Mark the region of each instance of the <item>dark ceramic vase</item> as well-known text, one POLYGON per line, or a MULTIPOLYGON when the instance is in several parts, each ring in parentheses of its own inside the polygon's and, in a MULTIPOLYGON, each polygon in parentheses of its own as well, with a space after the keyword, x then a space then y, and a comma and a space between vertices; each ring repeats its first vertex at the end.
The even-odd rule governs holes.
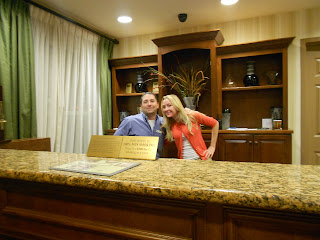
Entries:
POLYGON ((138 73, 137 78, 137 83, 135 85, 135 89, 136 93, 140 93, 147 92, 147 89, 145 83, 144 84, 143 79, 140 73, 139 75, 138 73))
POLYGON ((138 82, 135 86, 135 90, 138 94, 139 93, 147 92, 147 89, 144 83, 138 82))
POLYGON ((258 77, 254 74, 249 74, 251 75, 246 75, 244 79, 243 78, 243 82, 246 87, 249 86, 259 86, 259 82, 258 77))
POLYGON ((244 77, 243 82, 246 87, 249 86, 259 86, 259 80, 257 76, 255 74, 255 61, 248 61, 246 62, 247 66, 247 75, 244 77))

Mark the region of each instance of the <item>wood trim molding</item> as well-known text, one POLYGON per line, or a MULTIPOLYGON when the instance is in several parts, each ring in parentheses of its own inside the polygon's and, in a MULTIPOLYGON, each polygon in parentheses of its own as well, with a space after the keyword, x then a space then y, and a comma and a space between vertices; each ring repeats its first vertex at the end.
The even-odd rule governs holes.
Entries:
POLYGON ((154 39, 152 41, 159 47, 167 46, 170 45, 174 45, 184 43, 194 42, 198 42, 210 40, 215 40, 217 44, 217 45, 221 45, 223 43, 224 39, 224 38, 220 30, 218 29, 219 30, 200 32, 190 33, 177 35, 154 39))
POLYGON ((158 60, 158 55, 156 54, 154 55, 150 55, 133 57, 123 58, 111 59, 109 60, 109 64, 113 67, 120 66, 124 66, 128 65, 146 63, 153 62, 157 62, 158 60))
POLYGON ((50 138, 25 138, 23 139, 16 139, 12 140, 0 141, 0 149, 11 149, 22 150, 41 151, 51 151, 51 149, 50 138))
POLYGON ((264 50, 275 49, 279 48, 279 49, 288 47, 292 41, 293 41, 294 37, 289 37, 287 38, 283 38, 271 40, 268 40, 253 42, 241 44, 229 45, 224 46, 220 46, 216 48, 217 53, 218 57, 220 55, 236 53, 240 53, 252 51, 259 51, 264 50))

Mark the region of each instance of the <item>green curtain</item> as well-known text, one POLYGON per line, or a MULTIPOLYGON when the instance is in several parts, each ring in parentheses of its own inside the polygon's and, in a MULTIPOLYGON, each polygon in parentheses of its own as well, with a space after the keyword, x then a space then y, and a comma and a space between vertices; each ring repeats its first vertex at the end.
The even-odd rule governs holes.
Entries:
POLYGON ((0 83, 3 88, 3 104, 6 123, 5 128, 5 139, 12 139, 33 137, 37 137, 36 120, 35 83, 34 64, 34 57, 32 33, 31 20, 29 8, 28 4, 21 0, 0 0, 0 22, 1 26, 0 31, 0 83))
POLYGON ((100 89, 101 101, 102 123, 103 127, 103 131, 104 133, 106 129, 111 129, 112 127, 112 89, 111 91, 112 86, 111 81, 111 73, 108 62, 112 55, 114 43, 104 38, 101 38, 100 43, 100 89))

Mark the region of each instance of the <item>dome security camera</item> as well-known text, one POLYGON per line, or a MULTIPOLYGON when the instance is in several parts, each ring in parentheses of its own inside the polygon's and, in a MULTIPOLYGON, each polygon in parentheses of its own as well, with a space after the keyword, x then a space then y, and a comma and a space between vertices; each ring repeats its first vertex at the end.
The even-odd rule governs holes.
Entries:
POLYGON ((181 22, 185 22, 187 19, 187 14, 185 13, 180 13, 178 16, 179 21, 181 22))

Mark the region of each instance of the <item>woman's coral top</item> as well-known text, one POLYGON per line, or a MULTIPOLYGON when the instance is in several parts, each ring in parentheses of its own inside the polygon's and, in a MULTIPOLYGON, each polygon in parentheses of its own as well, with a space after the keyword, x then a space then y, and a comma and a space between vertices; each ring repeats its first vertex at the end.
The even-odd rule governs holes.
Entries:
POLYGON ((191 145, 194 149, 201 159, 206 160, 205 154, 204 151, 207 150, 203 137, 202 137, 200 124, 202 124, 208 126, 212 128, 217 124, 217 120, 211 117, 209 117, 199 112, 194 112, 193 115, 195 118, 197 122, 196 123, 192 123, 192 130, 193 136, 189 131, 187 125, 186 125, 182 123, 175 123, 172 128, 172 132, 174 140, 178 150, 178 156, 181 160, 182 158, 183 143, 182 132, 186 138, 187 138, 191 145))

